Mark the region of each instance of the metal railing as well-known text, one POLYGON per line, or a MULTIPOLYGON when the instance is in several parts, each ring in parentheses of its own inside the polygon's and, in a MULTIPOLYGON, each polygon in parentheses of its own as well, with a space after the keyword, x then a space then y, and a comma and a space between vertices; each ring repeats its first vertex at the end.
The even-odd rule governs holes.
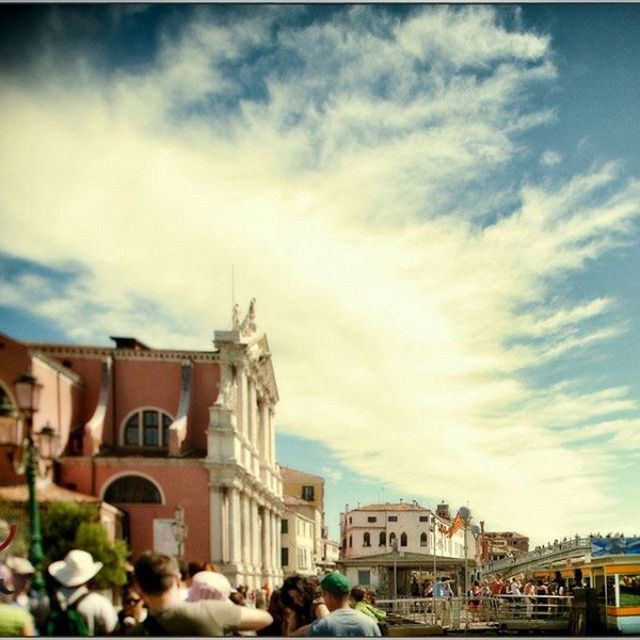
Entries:
POLYGON ((392 626, 423 625, 459 630, 499 628, 542 629, 546 627, 563 630, 568 624, 573 598, 572 596, 551 596, 547 595, 533 596, 492 595, 444 598, 400 598, 396 600, 378 600, 376 606, 387 613, 387 623, 392 626))
POLYGON ((509 571, 546 560, 562 559, 576 554, 576 552, 583 551, 591 549, 591 538, 576 538, 528 552, 520 556, 507 558, 501 560, 490 562, 482 567, 482 571, 483 575, 504 571, 509 571))

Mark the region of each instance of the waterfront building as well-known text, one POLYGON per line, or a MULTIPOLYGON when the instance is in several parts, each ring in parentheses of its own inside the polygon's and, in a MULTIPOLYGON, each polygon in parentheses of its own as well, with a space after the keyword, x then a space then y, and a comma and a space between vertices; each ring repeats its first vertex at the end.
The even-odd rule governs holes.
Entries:
MULTIPOLYGON (((267 583, 272 586, 282 581, 280 561, 280 520, 284 509, 281 478, 275 455, 275 411, 278 395, 267 336, 256 329, 254 300, 242 323, 234 306, 231 331, 215 331, 213 351, 154 349, 134 338, 114 337, 115 347, 20 342, 0 334, 0 387, 7 402, 16 407, 12 382, 27 369, 43 384, 41 408, 35 416, 34 431, 46 425, 53 429, 62 450, 51 481, 64 490, 95 497, 115 507, 122 515, 122 531, 135 555, 149 548, 183 555, 187 561, 211 561, 220 566, 232 583, 255 587, 267 583), (186 538, 182 547, 174 525, 177 511, 184 513, 186 538)), ((25 481, 14 474, 4 455, 0 455, 0 483, 6 490, 25 481)), ((20 424, 14 420, 10 440, 5 449, 20 441, 20 424)))
MULTIPOLYGON (((465 555, 464 530, 458 530, 450 539, 447 533, 453 521, 447 504, 439 504, 435 512, 414 502, 410 503, 401 502, 364 505, 351 509, 347 506, 341 516, 341 556, 339 562, 351 583, 373 588, 381 595, 389 596, 395 593, 394 582, 397 573, 397 595, 410 595, 412 581, 426 577, 433 578, 434 557, 438 574, 446 573, 457 581, 458 585, 463 583, 465 555)), ((473 535, 467 534, 467 564, 470 571, 475 565, 475 549, 473 535)))
POLYGON ((528 537, 513 531, 499 532, 491 532, 483 531, 481 535, 481 542, 479 551, 480 558, 480 562, 485 563, 500 560, 509 557, 517 557, 529 551, 529 539, 528 537))

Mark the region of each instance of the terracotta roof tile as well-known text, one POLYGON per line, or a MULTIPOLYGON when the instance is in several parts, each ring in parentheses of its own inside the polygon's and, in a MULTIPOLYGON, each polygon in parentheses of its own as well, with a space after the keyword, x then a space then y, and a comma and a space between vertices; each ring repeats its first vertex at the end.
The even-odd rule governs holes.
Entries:
MULTIPOLYGON (((38 487, 37 492, 37 498, 39 502, 45 502, 64 501, 90 503, 99 503, 102 501, 97 497, 84 494, 64 488, 54 484, 51 484, 44 487, 38 487)), ((28 502, 28 489, 26 484, 19 485, 14 485, 0 486, 0 501, 18 503, 28 502)))
POLYGON ((317 475, 312 474, 298 470, 286 467, 281 465, 280 468, 283 481, 290 481, 294 482, 307 480, 320 481, 324 482, 324 477, 317 475))

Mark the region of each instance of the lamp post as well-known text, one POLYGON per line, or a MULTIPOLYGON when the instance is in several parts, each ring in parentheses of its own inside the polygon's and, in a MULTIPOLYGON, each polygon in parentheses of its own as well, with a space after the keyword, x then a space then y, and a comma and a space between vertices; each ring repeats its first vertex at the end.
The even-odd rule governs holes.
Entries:
POLYGON ((459 514, 462 519, 464 523, 464 573, 465 571, 464 580, 464 592, 465 598, 468 594, 468 557, 467 534, 468 529, 471 518, 471 512, 469 508, 464 506, 459 508, 459 514))
POLYGON ((478 540, 481 532, 481 528, 477 525, 471 525, 471 533, 474 539, 474 548, 475 552, 474 556, 475 570, 477 575, 476 576, 479 580, 479 571, 478 567, 480 566, 479 560, 478 549, 478 540))
POLYGON ((394 597, 395 605, 397 608, 398 593, 397 570, 398 541, 396 536, 392 541, 392 549, 394 556, 394 597))
POLYGON ((177 552, 178 558, 182 559, 184 555, 184 544, 187 538, 188 532, 188 528, 185 524, 184 515, 184 507, 180 506, 175 507, 174 516, 174 521, 172 524, 172 531, 177 547, 177 552))
POLYGON ((31 373, 23 373, 14 383, 19 414, 23 419, 25 427, 24 438, 22 444, 22 460, 17 466, 14 461, 14 467, 18 473, 24 473, 27 481, 28 493, 29 530, 30 534, 28 556, 35 570, 35 574, 32 581, 32 587, 35 592, 41 595, 45 590, 45 585, 42 573, 43 557, 39 507, 37 500, 36 489, 37 470, 40 453, 34 442, 33 423, 33 415, 38 411, 42 386, 31 373))

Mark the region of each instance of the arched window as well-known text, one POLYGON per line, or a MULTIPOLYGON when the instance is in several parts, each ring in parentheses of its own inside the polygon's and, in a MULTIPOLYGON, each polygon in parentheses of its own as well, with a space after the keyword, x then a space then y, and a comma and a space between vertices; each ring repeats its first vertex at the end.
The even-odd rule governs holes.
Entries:
POLYGON ((129 415, 124 424, 121 432, 122 443, 126 446, 161 447, 168 447, 169 443, 169 428, 173 420, 169 415, 158 409, 140 409, 129 415))
POLYGON ((112 504, 121 503, 152 503, 161 504, 162 502, 160 491, 156 485, 148 479, 135 475, 128 475, 117 478, 109 485, 104 494, 104 501, 112 504))
POLYGON ((381 531, 379 535, 379 546, 386 546, 386 533, 385 531, 381 531))
POLYGON ((428 544, 427 535, 424 531, 420 536, 420 546, 422 547, 426 547, 428 544))
POLYGON ((407 546, 407 534, 403 532, 400 537, 400 546, 405 547, 407 546))
POLYGON ((393 544, 397 537, 395 532, 391 532, 389 536, 389 546, 393 546, 393 544))
POLYGON ((363 538, 363 546, 368 547, 372 546, 371 545, 370 538, 370 534, 369 532, 365 532, 363 538))
POLYGON ((352 545, 352 537, 350 534, 349 539, 349 546, 351 549, 352 545))

